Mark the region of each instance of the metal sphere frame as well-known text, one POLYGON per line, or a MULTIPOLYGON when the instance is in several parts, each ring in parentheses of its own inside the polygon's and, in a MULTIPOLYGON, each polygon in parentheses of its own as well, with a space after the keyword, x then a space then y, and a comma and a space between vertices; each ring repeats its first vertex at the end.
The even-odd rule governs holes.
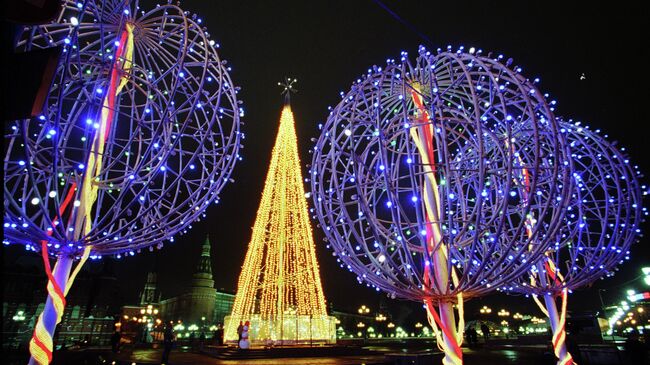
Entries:
POLYGON ((92 245, 92 256, 130 254, 173 238, 202 216, 209 202, 218 202, 218 194, 227 182, 235 163, 239 158, 241 109, 226 64, 216 52, 217 45, 201 25, 201 21, 175 5, 160 5, 150 11, 143 11, 135 4, 118 0, 98 1, 66 1, 59 18, 53 24, 27 27, 17 48, 24 51, 60 45, 65 49, 47 100, 47 112, 38 118, 17 121, 5 129, 5 215, 4 224, 5 242, 22 244, 35 251, 40 249, 37 243, 47 239, 50 253, 56 256, 61 250, 76 257, 86 245, 92 245), (92 212, 92 228, 83 235, 73 235, 75 218, 68 219, 68 211, 60 212, 68 195, 78 204, 82 191, 70 192, 72 185, 80 186, 85 173, 93 139, 110 87, 110 77, 115 70, 123 76, 126 85, 115 99, 114 126, 108 133, 105 149, 101 155, 103 168, 93 181, 98 190, 96 204, 92 212), (120 48, 120 36, 128 25, 132 27, 133 54, 129 71, 116 68, 121 59, 113 56, 120 48))
POLYGON ((637 167, 633 167, 628 157, 604 136, 579 122, 573 123, 561 121, 560 125, 571 148, 573 189, 562 227, 556 234, 558 237, 545 256, 541 258, 541 265, 532 266, 532 274, 536 276, 547 271, 543 264, 548 260, 552 261, 556 280, 537 281, 531 285, 530 272, 508 287, 504 287, 501 291, 540 295, 558 295, 565 289, 571 291, 587 285, 600 278, 612 276, 614 268, 629 258, 631 245, 639 236, 644 210, 642 204, 643 193, 638 181, 641 174, 637 167))
POLYGON ((533 261, 546 250, 547 241, 559 226, 565 201, 569 193, 569 171, 566 164, 568 152, 550 107, 536 87, 513 69, 495 59, 467 52, 440 51, 434 55, 420 47, 419 57, 412 63, 403 52, 400 63, 390 59, 384 68, 375 66, 354 83, 350 92, 341 95, 343 99, 332 111, 315 146, 311 172, 312 193, 316 214, 329 242, 342 264, 358 275, 358 280, 384 290, 391 296, 420 301, 424 299, 454 300, 460 292, 466 298, 484 295, 527 271, 533 261), (423 180, 427 174, 424 163, 408 133, 419 124, 414 114, 420 113, 412 94, 421 95, 435 130, 433 137, 437 160, 432 166, 439 172, 440 206, 444 207, 443 218, 428 221, 423 213, 423 180), (445 287, 438 286, 427 267, 432 261, 426 249, 429 225, 440 225, 452 265, 448 265, 449 276, 454 266, 460 280, 445 287), (516 191, 515 181, 524 168, 530 175, 530 189, 537 193, 527 203, 509 193, 516 191), (526 233, 526 220, 521 217, 534 215, 537 222, 530 237, 526 233))
MULTIPOLYGON (((565 137, 571 151, 572 191, 561 227, 556 233, 555 241, 538 261, 530 266, 530 271, 500 288, 500 292, 531 294, 542 312, 548 317, 552 331, 553 351, 561 364, 574 364, 573 359, 566 346, 566 325, 568 294, 571 290, 587 285, 604 276, 611 276, 616 265, 629 258, 629 248, 640 232, 640 224, 642 220, 642 193, 637 178, 640 174, 637 167, 633 169, 627 157, 617 148, 596 132, 578 122, 570 123, 559 120, 560 130, 565 137), (543 298, 544 304, 539 300, 538 295, 543 298), (559 296, 560 307, 556 300, 559 296)), ((524 184, 520 184, 520 194, 527 194, 524 184)))

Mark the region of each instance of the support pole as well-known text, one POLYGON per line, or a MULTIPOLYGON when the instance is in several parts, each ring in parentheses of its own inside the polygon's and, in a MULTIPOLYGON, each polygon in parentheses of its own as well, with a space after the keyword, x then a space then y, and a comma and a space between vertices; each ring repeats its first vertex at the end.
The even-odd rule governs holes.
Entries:
MULTIPOLYGON (((566 316, 567 292, 565 288, 561 293, 562 303, 562 312, 558 313, 556 300, 554 294, 544 294, 544 306, 551 325, 552 333, 552 345, 555 356, 558 357, 557 365, 574 365, 571 355, 566 348, 566 325, 565 327, 566 316)), ((551 284, 549 280, 557 280, 553 267, 546 267, 540 263, 537 265, 539 273, 539 281, 542 286, 547 287, 551 284)), ((541 310, 544 311, 539 300, 535 299, 541 310)))
POLYGON ((563 324, 557 309, 557 304, 554 295, 544 295, 544 299, 553 335, 552 337, 553 341, 552 345, 555 353, 558 358, 557 365, 570 365, 574 363, 566 348, 566 328, 564 322, 563 324))
MULTIPOLYGON (((459 345, 456 340, 457 335, 457 331, 454 310, 452 302, 440 302, 439 309, 441 323, 448 331, 443 332, 442 336, 445 343, 444 349, 452 349, 459 345)), ((443 359, 443 365, 463 365, 462 357, 458 358, 456 354, 452 351, 445 351, 445 356, 443 359)))
MULTIPOLYGON (((48 295, 45 306, 43 310, 42 315, 39 319, 42 320, 42 327, 37 324, 35 331, 39 330, 39 328, 44 329, 52 340, 53 340, 57 324, 57 314, 51 296, 48 295)), ((61 255, 58 259, 53 269, 52 273, 57 283, 64 292, 70 275, 73 262, 73 258, 66 255, 61 255)), ((32 356, 29 361, 29 365, 39 365, 39 362, 32 356)))

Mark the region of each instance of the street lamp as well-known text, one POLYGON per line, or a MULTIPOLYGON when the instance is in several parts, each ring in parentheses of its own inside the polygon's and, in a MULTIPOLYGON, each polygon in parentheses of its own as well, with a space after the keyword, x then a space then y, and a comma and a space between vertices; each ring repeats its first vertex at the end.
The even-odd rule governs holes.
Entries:
POLYGON ((15 321, 24 321, 26 317, 25 318, 24 311, 17 311, 16 315, 15 315, 11 318, 15 321))
POLYGON ((521 314, 517 312, 517 314, 516 312, 513 316, 513 319, 520 320, 524 319, 523 318, 523 314, 522 316, 521 314))
POLYGON ((483 314, 488 314, 492 312, 492 309, 484 305, 480 310, 480 313, 483 314))
POLYGON ((359 328, 359 333, 363 335, 364 341, 365 343, 365 340, 367 332, 365 331, 363 331, 363 329, 365 326, 366 325, 362 322, 360 322, 357 324, 357 328, 359 328))
POLYGON ((415 328, 422 328, 423 326, 423 324, 419 322, 418 321, 415 325, 415 328))
POLYGON ((380 313, 381 314, 378 314, 375 318, 376 321, 381 322, 385 321, 387 318, 387 317, 380 313))
POLYGON ((506 317, 510 316, 510 312, 506 311, 505 309, 501 309, 497 314, 502 317, 506 317))
POLYGON ((393 328, 395 327, 395 323, 394 325, 391 321, 391 323, 388 323, 387 326, 389 328, 393 328))
POLYGON ((358 310, 358 313, 361 314, 367 314, 371 311, 370 310, 366 305, 362 305, 358 310))

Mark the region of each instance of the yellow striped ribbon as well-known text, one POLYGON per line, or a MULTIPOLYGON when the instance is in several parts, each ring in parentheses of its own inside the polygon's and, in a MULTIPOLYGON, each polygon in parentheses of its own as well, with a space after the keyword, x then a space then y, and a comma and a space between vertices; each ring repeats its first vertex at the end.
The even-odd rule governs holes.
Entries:
MULTIPOLYGON (((88 168, 83 180, 81 190, 81 204, 75 220, 75 239, 79 239, 90 231, 92 226, 92 220, 91 211, 97 199, 98 187, 93 181, 97 175, 101 172, 103 155, 111 121, 114 117, 114 101, 128 81, 128 74, 132 67, 133 50, 134 46, 133 37, 133 24, 126 23, 126 43, 123 55, 116 58, 116 67, 121 67, 119 83, 112 94, 104 98, 101 114, 99 131, 95 135, 92 144, 93 148, 89 155, 87 164, 88 168)), ((32 358, 40 365, 48 365, 52 360, 53 341, 52 336, 43 325, 43 313, 41 313, 36 324, 33 336, 29 346, 32 358)), ((57 318, 56 324, 60 323, 65 308, 64 299, 55 292, 52 282, 48 281, 47 288, 49 296, 55 309, 57 318)), ((88 245, 84 250, 79 262, 70 276, 63 290, 65 296, 89 256, 92 246, 88 245)), ((111 84, 115 81, 111 75, 111 84)))

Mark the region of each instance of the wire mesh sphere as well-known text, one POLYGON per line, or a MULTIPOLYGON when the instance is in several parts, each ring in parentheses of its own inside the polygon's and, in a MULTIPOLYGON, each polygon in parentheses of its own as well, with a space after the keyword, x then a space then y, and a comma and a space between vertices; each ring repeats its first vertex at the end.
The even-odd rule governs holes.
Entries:
POLYGON ((632 165, 624 153, 604 137, 578 122, 572 123, 560 121, 561 131, 565 134, 571 150, 573 189, 562 227, 557 233, 558 238, 538 264, 531 266, 531 271, 524 275, 515 283, 500 289, 505 292, 530 293, 539 295, 560 293, 564 289, 573 290, 599 279, 613 275, 615 267, 629 258, 631 245, 641 233, 640 227, 646 210, 642 206, 643 193, 638 181, 641 175, 637 167, 632 165), (539 275, 549 275, 548 279, 540 281, 539 275))
POLYGON ((62 249, 76 252, 90 244, 94 255, 128 253, 169 240, 201 216, 209 203, 216 200, 239 157, 241 109, 226 64, 215 51, 218 46, 200 24, 201 20, 172 4, 160 5, 149 11, 140 10, 136 4, 117 0, 97 1, 66 1, 56 22, 47 25, 26 27, 17 48, 22 51, 62 46, 63 52, 46 105, 46 112, 40 117, 9 123, 5 130, 5 224, 5 242, 23 244, 36 251, 39 242, 46 239, 53 255, 62 249), (84 199, 94 199, 87 223, 80 212, 84 199), (82 186, 86 175, 90 177, 88 186, 82 186), (99 167, 90 172, 90 162, 99 167))
POLYGON ((432 54, 422 47, 413 63, 404 52, 399 62, 389 59, 385 67, 373 67, 357 81, 330 114, 314 149, 311 183, 316 215, 341 264, 357 274, 359 281, 386 291, 391 296, 414 300, 433 299, 454 300, 459 292, 466 298, 483 295, 525 272, 546 247, 561 221, 563 205, 569 193, 568 151, 549 105, 534 85, 518 73, 518 69, 477 52, 442 51, 432 54), (528 200, 517 195, 517 183, 522 174, 527 175, 528 190, 534 192, 528 200), (435 251, 445 256, 443 265, 434 269, 435 251), (433 271, 446 271, 447 280, 441 281, 433 271), (531 227, 529 219, 538 223, 531 227))

